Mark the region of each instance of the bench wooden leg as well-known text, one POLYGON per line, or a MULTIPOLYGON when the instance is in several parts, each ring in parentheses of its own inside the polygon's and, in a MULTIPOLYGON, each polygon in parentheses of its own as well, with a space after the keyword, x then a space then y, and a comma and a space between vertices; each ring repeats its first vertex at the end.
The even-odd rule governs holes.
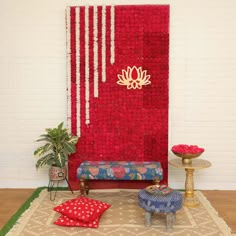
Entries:
POLYGON ((85 193, 85 186, 86 182, 85 184, 86 180, 84 179, 80 179, 80 191, 81 195, 84 195, 85 193))
POLYGON ((153 179, 153 184, 155 185, 159 185, 160 181, 158 178, 154 178, 156 179, 153 179))
POLYGON ((87 196, 89 193, 89 188, 88 181, 86 181, 85 184, 85 192, 87 196))
POLYGON ((85 195, 85 192, 87 196, 89 193, 89 187, 86 179, 80 179, 80 191, 81 195, 85 195))

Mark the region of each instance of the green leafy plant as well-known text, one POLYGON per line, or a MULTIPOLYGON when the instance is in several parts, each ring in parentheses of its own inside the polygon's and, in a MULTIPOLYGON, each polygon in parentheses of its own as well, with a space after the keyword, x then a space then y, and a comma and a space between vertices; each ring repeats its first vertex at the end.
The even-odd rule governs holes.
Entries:
POLYGON ((34 152, 34 156, 39 157, 39 158, 36 163, 36 167, 37 169, 42 167, 46 165, 50 166, 53 165, 63 168, 68 160, 68 156, 76 151, 76 145, 78 141, 78 137, 73 135, 69 133, 68 129, 64 128, 63 127, 63 122, 62 122, 55 128, 47 128, 46 130, 46 134, 44 134, 40 135, 40 139, 36 140, 38 142, 44 142, 46 143, 42 146, 38 147, 34 152))

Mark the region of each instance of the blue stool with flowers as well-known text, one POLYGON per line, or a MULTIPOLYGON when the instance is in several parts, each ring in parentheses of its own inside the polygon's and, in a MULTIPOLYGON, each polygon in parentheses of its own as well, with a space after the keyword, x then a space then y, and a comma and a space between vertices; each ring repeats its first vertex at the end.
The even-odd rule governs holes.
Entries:
POLYGON ((151 226, 152 222, 151 224, 152 216, 156 213, 165 213, 166 215, 166 229, 168 230, 173 228, 173 224, 176 218, 176 211, 182 208, 183 197, 181 192, 174 190, 173 190, 166 186, 162 186, 158 187, 158 192, 154 193, 152 188, 150 192, 150 188, 154 186, 150 186, 149 190, 148 188, 141 190, 138 194, 138 198, 139 206, 145 210, 145 226, 151 226))

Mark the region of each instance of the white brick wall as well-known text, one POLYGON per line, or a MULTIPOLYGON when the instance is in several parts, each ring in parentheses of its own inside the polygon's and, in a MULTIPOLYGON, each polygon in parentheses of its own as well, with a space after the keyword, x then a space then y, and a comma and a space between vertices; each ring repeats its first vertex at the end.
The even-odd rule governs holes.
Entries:
MULTIPOLYGON (((170 4, 170 63, 169 146, 180 143, 197 144, 207 149, 201 157, 212 162, 212 167, 195 172, 195 187, 202 189, 236 189, 236 178, 235 171, 236 160, 234 156, 236 143, 236 92, 235 72, 236 68, 236 29, 234 25, 236 21, 236 0, 197 0, 164 0, 140 1, 130 0, 128 4, 170 4)), ((35 187, 47 185, 47 169, 35 170, 35 160, 33 156, 33 152, 37 145, 34 141, 43 132, 45 128, 57 125, 60 121, 66 121, 66 83, 65 24, 64 15, 66 6, 71 5, 100 4, 111 4, 115 1, 104 0, 100 1, 37 0, 0 0, 0 128, 0 170, 1 174, 0 183, 0 188, 14 188, 35 187)), ((169 185, 178 188, 184 188, 185 171, 169 167, 169 185)), ((126 0, 116 1, 116 4, 126 4, 126 0)), ((170 151, 169 158, 175 158, 170 151)))

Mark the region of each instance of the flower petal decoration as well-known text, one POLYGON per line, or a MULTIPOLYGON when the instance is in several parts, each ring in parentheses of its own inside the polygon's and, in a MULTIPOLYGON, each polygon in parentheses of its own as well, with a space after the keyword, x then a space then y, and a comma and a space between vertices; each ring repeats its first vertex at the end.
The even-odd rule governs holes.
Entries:
POLYGON ((177 144, 179 145, 175 145, 171 148, 172 152, 182 154, 195 154, 202 153, 206 150, 205 149, 200 147, 197 145, 193 145, 181 144, 177 144))
POLYGON ((134 66, 132 67, 128 66, 127 69, 127 70, 122 69, 122 74, 118 74, 117 76, 119 80, 118 79, 117 84, 122 85, 127 87, 127 89, 142 89, 142 85, 143 86, 150 84, 151 84, 150 77, 152 76, 148 75, 146 70, 142 70, 142 67, 138 67, 134 66))

